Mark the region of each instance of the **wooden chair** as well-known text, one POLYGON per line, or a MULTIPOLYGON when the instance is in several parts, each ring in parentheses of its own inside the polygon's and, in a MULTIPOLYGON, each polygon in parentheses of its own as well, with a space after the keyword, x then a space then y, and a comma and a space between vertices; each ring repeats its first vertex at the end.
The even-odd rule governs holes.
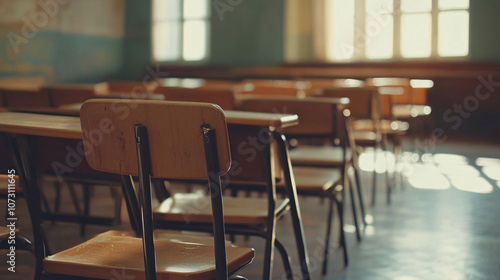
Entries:
MULTIPOLYGON (((337 198, 339 192, 343 194, 342 186, 347 187, 346 166, 352 164, 352 160, 346 155, 345 144, 346 138, 344 126, 338 124, 344 121, 341 109, 348 104, 349 99, 328 99, 306 98, 270 97, 250 96, 242 100, 240 109, 245 111, 296 114, 299 116, 299 125, 276 130, 292 139, 299 139, 299 144, 301 140, 320 139, 321 144, 327 142, 329 146, 298 145, 289 152, 290 159, 293 166, 293 173, 296 181, 297 194, 310 196, 325 197, 331 201, 327 219, 326 248, 329 246, 334 204, 336 204, 340 220, 340 243, 344 251, 344 260, 347 266, 347 251, 343 228, 343 200, 337 198), (315 155, 322 154, 321 158, 315 155)), ((350 188, 352 207, 358 237, 359 233, 356 205, 352 188, 350 188)), ((327 273, 328 252, 326 249, 323 264, 323 275, 327 273)), ((359 185, 358 187, 359 195, 361 195, 359 185)))
POLYGON ((213 103, 219 105, 222 109, 227 110, 234 110, 236 101, 233 90, 229 88, 220 88, 216 87, 204 88, 192 88, 170 87, 160 87, 156 89, 156 93, 164 95, 166 100, 177 101, 185 101, 204 102, 213 103))
MULTIPOLYGON (((387 140, 386 135, 389 133, 403 134, 405 130, 405 126, 397 127, 392 126, 390 122, 381 122, 381 105, 380 96, 377 90, 372 88, 331 88, 323 90, 322 97, 348 97, 351 101, 349 108, 350 114, 353 119, 351 128, 354 141, 356 145, 374 147, 374 166, 372 188, 372 199, 371 204, 375 206, 376 188, 376 174, 377 150, 387 150, 387 140)), ((386 194, 387 202, 390 203, 390 196, 392 189, 392 182, 389 176, 389 171, 386 169, 386 194)))
MULTIPOLYGON (((292 279, 292 272, 287 250, 275 235, 276 221, 290 210, 302 274, 305 279, 309 278, 308 261, 302 229, 300 213, 296 193, 294 177, 290 170, 287 148, 280 136, 272 132, 273 123, 264 118, 258 119, 263 115, 254 113, 255 119, 248 117, 248 113, 242 112, 227 112, 239 119, 241 123, 229 123, 228 128, 229 137, 231 144, 232 168, 222 179, 223 185, 233 190, 238 189, 247 190, 257 188, 264 189, 267 194, 267 198, 241 197, 224 197, 224 203, 226 228, 227 234, 238 234, 258 236, 266 240, 264 258, 263 279, 271 279, 274 250, 275 246, 281 255, 288 279, 292 279), (285 199, 276 199, 277 179, 281 179, 281 187, 286 193, 285 199), (260 122, 254 122, 257 118, 260 122), (247 141, 253 142, 254 146, 247 141)), ((155 222, 159 228, 173 228, 187 230, 208 231, 210 227, 209 212, 209 198, 202 193, 181 193, 162 201, 160 207, 154 212, 155 222)), ((278 122, 274 126, 281 127, 278 122)))
MULTIPOLYGON (((418 137, 421 137, 427 133, 433 125, 430 116, 432 112, 432 108, 428 105, 427 96, 427 92, 430 87, 431 89, 434 83, 430 80, 425 80, 411 79, 409 82, 410 86, 408 99, 402 101, 396 100, 392 108, 392 117, 397 120, 407 121, 410 125, 409 133, 413 141, 418 141, 418 137)), ((415 148, 417 146, 414 142, 415 148)))
MULTIPOLYGON (((35 199, 28 202, 35 238, 35 251, 37 255, 37 279, 109 279, 122 275, 139 279, 226 279, 253 260, 253 250, 233 247, 226 243, 224 236, 224 225, 221 190, 219 176, 229 170, 230 156, 227 138, 227 129, 223 112, 216 106, 204 104, 144 101, 118 101, 128 106, 136 106, 125 119, 120 119, 121 114, 111 109, 111 104, 117 100, 96 100, 86 102, 82 107, 81 116, 85 153, 91 167, 106 172, 121 174, 124 181, 128 183, 127 193, 132 195, 129 203, 133 205, 138 203, 130 176, 139 176, 140 186, 140 208, 133 212, 133 221, 138 223, 137 231, 140 238, 113 231, 101 234, 84 243, 48 257, 38 212, 40 205, 35 199), (209 244, 204 240, 189 237, 185 238, 178 233, 171 235, 164 233, 154 239, 152 223, 150 177, 206 179, 213 194, 212 199, 214 228, 214 244, 209 244), (95 142, 91 131, 100 131, 103 135, 101 141, 95 142)), ((25 170, 30 170, 23 140, 19 142, 20 149, 16 153, 25 170)), ((33 197, 39 196, 30 175, 24 174, 30 183, 25 190, 33 197)))

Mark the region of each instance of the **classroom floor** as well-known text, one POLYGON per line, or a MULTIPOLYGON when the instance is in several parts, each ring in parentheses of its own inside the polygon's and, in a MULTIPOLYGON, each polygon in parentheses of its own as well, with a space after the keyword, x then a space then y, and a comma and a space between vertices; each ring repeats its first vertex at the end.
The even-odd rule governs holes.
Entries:
MULTIPOLYGON (((346 221, 347 243, 350 260, 349 266, 344 268, 340 249, 333 249, 329 264, 329 271, 325 277, 321 277, 321 263, 324 246, 325 220, 328 202, 315 198, 300 197, 300 201, 309 255, 312 279, 344 279, 443 280, 459 280, 463 279, 486 280, 500 280, 500 161, 492 159, 500 159, 500 144, 478 141, 459 141, 451 139, 436 147, 432 154, 419 159, 418 163, 414 163, 410 154, 406 154, 401 168, 405 174, 404 184, 398 184, 393 194, 392 205, 386 205, 383 186, 385 179, 383 175, 379 174, 379 188, 375 207, 367 206, 369 225, 363 230, 361 243, 356 241, 349 203, 346 204, 346 221)), ((46 228, 51 250, 55 252, 81 242, 78 225, 61 223, 54 224, 46 223, 46 228)), ((32 279, 33 256, 17 250, 16 274, 6 270, 6 251, 0 251, 0 279, 32 279)), ((264 241, 257 238, 236 237, 236 244, 256 248, 256 257, 254 262, 240 273, 250 279, 261 279, 264 241)), ((293 261, 294 273, 300 280, 290 218, 286 217, 277 223, 277 236, 287 247, 293 261)), ((108 212, 111 208, 106 205, 110 192, 105 188, 95 188, 92 212, 108 212)), ((366 204, 369 205, 371 176, 370 151, 362 159, 366 204)), ((24 199, 18 199, 17 213, 23 236, 31 237, 24 199)), ((273 279, 285 279, 280 256, 276 253, 274 264, 273 279)), ((109 228, 88 225, 86 239, 109 228)), ((124 222, 116 228, 128 230, 127 216, 124 211, 124 222)), ((0 209, 4 209, 6 203, 0 200, 0 209)), ((334 231, 337 236, 338 228, 336 223, 334 231)), ((62 205, 71 210, 71 204, 62 205)), ((3 221, 4 213, 0 210, 0 216, 3 221)), ((50 197, 50 186, 46 189, 50 197)))

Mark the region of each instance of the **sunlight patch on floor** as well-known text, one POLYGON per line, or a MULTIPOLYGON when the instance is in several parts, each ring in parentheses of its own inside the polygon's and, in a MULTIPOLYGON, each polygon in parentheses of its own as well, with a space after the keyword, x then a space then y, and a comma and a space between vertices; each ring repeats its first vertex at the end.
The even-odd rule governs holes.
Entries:
POLYGON ((444 190, 450 188, 450 183, 446 177, 440 172, 439 168, 433 165, 425 164, 414 164, 414 170, 408 179, 409 184, 416 188, 421 189, 444 190))

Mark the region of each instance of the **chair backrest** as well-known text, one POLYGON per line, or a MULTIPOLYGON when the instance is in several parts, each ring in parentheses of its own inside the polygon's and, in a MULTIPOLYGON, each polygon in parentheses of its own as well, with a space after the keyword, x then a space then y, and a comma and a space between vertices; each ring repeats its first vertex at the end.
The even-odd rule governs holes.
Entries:
POLYGON ((144 93, 153 93, 159 84, 155 82, 130 81, 110 81, 106 83, 107 87, 107 91, 110 93, 133 93, 137 94, 144 93))
POLYGON ((50 96, 46 91, 30 90, 8 89, 3 89, 3 105, 6 107, 17 108, 40 107, 51 107, 51 102, 50 96))
POLYGON ((234 110, 235 104, 235 99, 233 90, 230 88, 209 87, 207 88, 192 88, 170 87, 160 87, 156 89, 156 93, 164 95, 166 100, 175 101, 183 101, 202 102, 213 103, 219 105, 222 109, 227 110, 234 110))
POLYGON ((46 91, 50 94, 52 101, 52 105, 55 107, 68 104, 81 103, 96 96, 99 92, 102 87, 102 84, 95 85, 93 84, 87 85, 67 84, 62 84, 60 85, 51 85, 42 87, 42 91, 46 91))
POLYGON ((351 112, 351 116, 356 119, 380 119, 380 102, 378 93, 376 89, 370 88, 328 88, 323 90, 322 97, 333 97, 335 98, 348 97, 350 101, 349 108, 351 112))
POLYGON ((208 179, 203 140, 202 126, 207 125, 216 132, 216 140, 220 173, 225 173, 229 170, 231 161, 228 138, 227 127, 223 111, 216 105, 203 103, 136 100, 118 100, 102 99, 88 101, 83 104, 80 112, 87 160, 90 166, 94 169, 107 172, 130 175, 138 175, 138 169, 134 126, 138 124, 145 126, 148 131, 151 156, 151 175, 158 178, 181 179, 208 179))
POLYGON ((412 91, 412 103, 410 104, 417 105, 428 105, 427 102, 427 95, 428 89, 426 88, 413 88, 412 91))
POLYGON ((296 114, 299 118, 299 124, 297 125, 285 128, 281 131, 288 136, 334 136, 338 134, 336 120, 338 105, 346 106, 349 102, 348 98, 341 99, 335 98, 305 98, 269 97, 252 96, 241 100, 240 110, 247 111, 287 114, 296 114))

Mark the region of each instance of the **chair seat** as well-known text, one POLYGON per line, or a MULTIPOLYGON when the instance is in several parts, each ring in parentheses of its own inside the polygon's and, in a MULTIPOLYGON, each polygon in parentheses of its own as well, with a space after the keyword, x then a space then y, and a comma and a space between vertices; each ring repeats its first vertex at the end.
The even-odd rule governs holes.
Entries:
POLYGON ((395 118, 400 119, 406 119, 410 118, 426 116, 430 114, 432 110, 430 106, 426 105, 393 105, 392 109, 392 113, 395 118))
MULTIPOLYGON (((404 134, 408 129, 410 125, 406 122, 402 121, 380 120, 380 129, 381 133, 390 134, 404 134)), ((356 120, 353 124, 353 128, 355 132, 360 131, 366 131, 370 132, 375 131, 374 122, 370 120, 356 120)))
MULTIPOLYGON (((142 238, 132 237, 115 231, 111 231, 96 236, 88 241, 69 249, 48 257, 44 258, 44 270, 49 273, 104 279, 112 279, 126 276, 132 279, 145 279, 142 238)), ((171 280, 184 279, 215 279, 214 243, 208 245, 202 238, 200 242, 195 242, 189 238, 184 242, 181 235, 175 234, 170 237, 166 234, 160 238, 156 237, 155 244, 158 279, 167 279, 171 280)), ((235 272, 252 261, 254 256, 253 249, 234 247, 230 245, 226 247, 229 272, 235 272)))
MULTIPOLYGON (((295 179, 296 187, 298 194, 311 193, 322 194, 326 191, 332 188, 336 183, 340 182, 342 178, 341 173, 339 169, 328 168, 306 167, 293 167, 293 172, 295 179)), ((278 188, 285 188, 285 183, 280 181, 277 185, 278 188)))
POLYGON ((367 131, 354 131, 352 134, 352 136, 354 140, 357 145, 365 146, 369 145, 373 145, 376 143, 377 139, 377 135, 375 132, 367 131))
MULTIPOLYGON (((319 146, 301 145, 289 151, 290 158, 293 165, 302 165, 324 167, 340 167, 344 164, 343 157, 343 151, 342 147, 326 146, 319 146)), ((352 153, 348 148, 346 151, 346 160, 349 161, 352 159, 352 153)))
MULTIPOLYGON (((160 206, 153 213, 154 219, 166 221, 204 223, 210 223, 212 220, 212 213, 210 197, 206 196, 203 192, 195 192, 191 193, 178 193, 163 201, 160 206)), ((234 224, 261 225, 267 223, 268 211, 268 200, 264 198, 240 197, 232 197, 227 196, 223 197, 224 215, 225 224, 234 224)), ((275 212, 277 216, 281 216, 288 208, 288 200, 276 199, 277 206, 275 212)))

